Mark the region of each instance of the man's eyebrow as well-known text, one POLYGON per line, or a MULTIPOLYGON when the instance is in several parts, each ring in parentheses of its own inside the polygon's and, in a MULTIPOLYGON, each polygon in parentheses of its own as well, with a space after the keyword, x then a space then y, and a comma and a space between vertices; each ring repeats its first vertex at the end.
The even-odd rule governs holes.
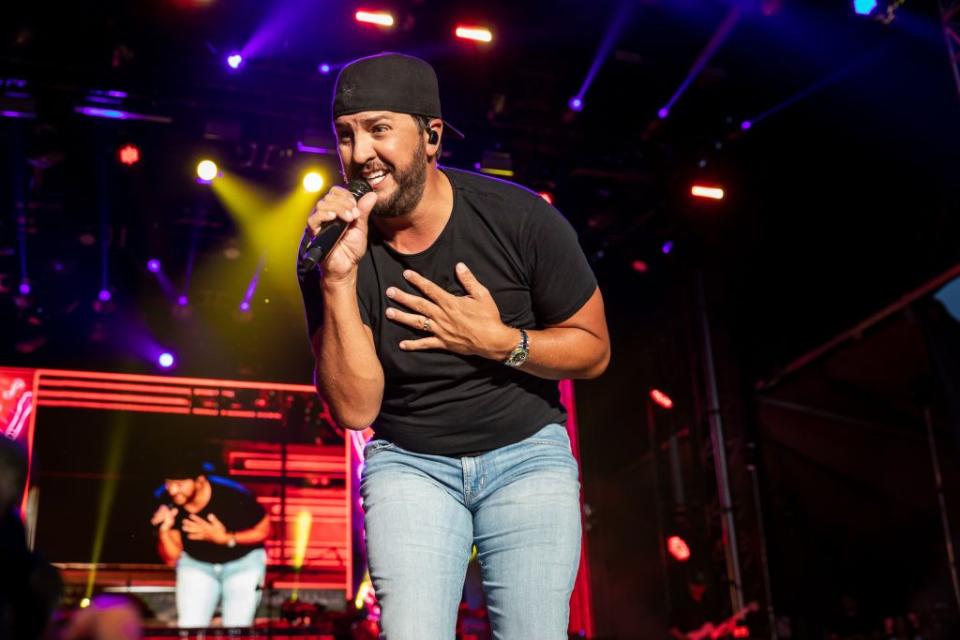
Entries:
MULTIPOLYGON (((378 114, 361 119, 358 123, 364 128, 368 128, 377 122, 385 120, 391 122, 394 120, 394 114, 385 111, 384 113, 378 114)), ((334 123, 334 128, 338 136, 345 133, 349 133, 351 129, 350 125, 346 123, 334 123)))
POLYGON ((363 126, 369 126, 373 124, 378 121, 385 120, 392 120, 392 114, 387 113, 383 113, 365 118, 360 121, 363 126))

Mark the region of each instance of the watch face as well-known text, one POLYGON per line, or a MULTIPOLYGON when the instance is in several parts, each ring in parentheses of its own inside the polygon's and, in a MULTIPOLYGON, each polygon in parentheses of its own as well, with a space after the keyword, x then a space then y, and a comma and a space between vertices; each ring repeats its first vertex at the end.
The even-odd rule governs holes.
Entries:
POLYGON ((519 366, 524 363, 528 355, 528 351, 521 348, 516 348, 510 355, 507 361, 507 364, 514 367, 519 366))

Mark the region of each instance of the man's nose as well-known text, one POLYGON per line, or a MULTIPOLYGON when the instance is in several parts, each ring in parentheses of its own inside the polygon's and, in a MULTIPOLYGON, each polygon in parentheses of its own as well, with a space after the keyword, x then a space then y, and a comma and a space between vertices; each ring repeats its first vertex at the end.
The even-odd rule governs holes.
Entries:
POLYGON ((368 162, 376 157, 372 138, 369 135, 359 134, 356 138, 352 159, 355 165, 361 167, 365 166, 368 162))

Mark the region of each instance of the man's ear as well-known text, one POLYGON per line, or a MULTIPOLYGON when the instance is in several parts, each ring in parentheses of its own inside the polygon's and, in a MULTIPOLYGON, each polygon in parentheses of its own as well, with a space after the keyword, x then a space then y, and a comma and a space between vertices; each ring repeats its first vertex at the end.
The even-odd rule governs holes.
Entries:
POLYGON ((443 130, 443 121, 438 118, 430 120, 429 127, 427 134, 427 145, 438 147, 432 155, 435 157, 439 157, 443 130))

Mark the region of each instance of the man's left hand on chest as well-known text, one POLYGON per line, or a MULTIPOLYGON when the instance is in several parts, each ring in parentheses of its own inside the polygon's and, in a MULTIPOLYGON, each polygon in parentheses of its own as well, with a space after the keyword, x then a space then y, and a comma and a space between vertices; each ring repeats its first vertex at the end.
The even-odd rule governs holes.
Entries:
POLYGON ((462 262, 456 265, 457 276, 467 293, 465 296, 455 296, 430 280, 411 270, 404 271, 404 278, 422 293, 423 297, 404 292, 397 287, 389 287, 385 293, 391 300, 409 311, 390 306, 386 311, 387 319, 421 331, 426 336, 420 339, 400 341, 399 348, 405 351, 440 349, 464 355, 476 355, 503 361, 517 343, 517 330, 503 324, 495 301, 489 291, 462 262))
POLYGON ((226 544, 229 537, 225 526, 213 513, 208 515, 206 520, 195 514, 191 514, 190 517, 184 520, 182 525, 183 531, 190 540, 207 541, 217 544, 226 544))

